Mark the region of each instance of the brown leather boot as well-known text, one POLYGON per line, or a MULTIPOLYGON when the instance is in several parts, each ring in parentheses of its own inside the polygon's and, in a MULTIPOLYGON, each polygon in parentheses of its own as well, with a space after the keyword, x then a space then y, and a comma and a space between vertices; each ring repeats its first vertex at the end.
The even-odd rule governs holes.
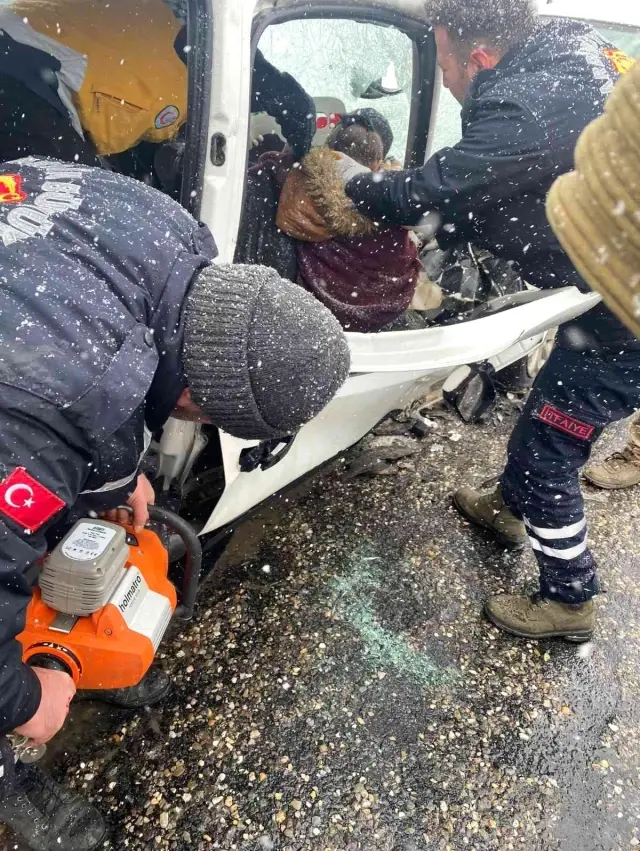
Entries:
POLYGON ((601 463, 588 466, 584 471, 584 477, 592 484, 603 489, 621 489, 631 487, 640 484, 640 462, 632 455, 626 451, 613 453, 601 463))
POLYGON ((542 598, 539 593, 532 596, 516 595, 500 595, 490 598, 485 605, 485 614, 493 624, 505 632, 520 637, 534 639, 561 638, 574 643, 581 643, 591 640, 595 626, 595 605, 593 599, 581 604, 571 605, 542 598))
POLYGON ((517 518, 507 507, 504 502, 499 484, 494 491, 484 494, 479 491, 469 488, 463 488, 453 494, 454 505, 466 519, 478 526, 492 533, 498 543, 504 548, 516 550, 524 547, 528 539, 524 523, 517 518))

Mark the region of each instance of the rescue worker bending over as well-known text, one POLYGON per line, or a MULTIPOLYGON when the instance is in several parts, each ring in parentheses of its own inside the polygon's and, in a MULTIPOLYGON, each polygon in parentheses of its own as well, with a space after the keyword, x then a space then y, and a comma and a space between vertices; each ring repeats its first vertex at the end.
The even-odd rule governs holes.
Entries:
MULTIPOLYGON (((334 317, 308 293, 264 267, 210 265, 217 252, 211 234, 174 201, 144 185, 109 171, 36 158, 0 164, 0 259, 4 279, 0 294, 0 639, 0 817, 35 851, 89 851, 102 841, 105 829, 99 813, 74 793, 62 789, 34 768, 17 763, 5 734, 13 730, 38 742, 46 742, 62 727, 76 688, 68 674, 23 665, 17 636, 24 627, 35 563, 47 551, 47 535, 70 515, 109 511, 130 497, 136 510, 135 525, 144 523, 150 485, 136 476, 148 433, 158 430, 170 415, 209 422, 241 438, 268 439, 293 433, 327 404, 349 374, 349 351, 343 332, 334 317)), ((137 687, 102 696, 128 708, 157 700, 167 691, 167 676, 154 670, 137 687)))
MULTIPOLYGON (((52 154, 71 160, 77 156, 84 162, 93 162, 92 157, 122 154, 144 141, 158 145, 174 138, 187 118, 187 58, 186 27, 163 0, 111 0, 107 3, 84 0, 17 0, 0 12, 0 84, 18 105, 23 98, 22 114, 1 103, 4 127, 11 130, 1 143, 3 157, 52 154), (65 111, 70 123, 64 130, 65 144, 52 137, 46 116, 37 115, 37 104, 46 101, 45 113, 65 111), (78 138, 90 144, 78 154, 78 138)), ((258 53, 255 61, 253 110, 269 112, 281 125, 293 149, 305 153, 315 132, 315 104, 289 75, 280 73, 258 53), (302 100, 304 109, 287 109, 290 99, 302 100), (288 117, 302 114, 303 120, 288 117)))
MULTIPOLYGON (((545 288, 573 285, 588 289, 553 234, 545 215, 545 197, 555 178, 572 168, 576 142, 582 129, 600 113, 621 72, 633 63, 587 24, 559 19, 542 26, 532 0, 436 0, 429 4, 444 83, 462 105, 462 138, 458 144, 435 153, 423 167, 406 172, 355 176, 352 162, 344 161, 346 191, 358 209, 378 221, 414 226, 428 210, 438 212, 444 223, 438 240, 470 241, 507 260, 515 260, 526 282, 545 288)), ((599 591, 595 560, 588 547, 586 523, 578 473, 587 460, 594 441, 608 423, 627 417, 640 406, 640 343, 602 304, 560 329, 555 350, 537 380, 509 444, 507 465, 497 489, 488 495, 466 488, 455 493, 455 504, 466 518, 492 532, 503 546, 522 547, 530 540, 540 567, 540 592, 534 596, 503 595, 489 600, 485 611, 497 626, 516 635, 537 638, 557 636, 586 641, 596 625, 593 598, 599 591)))

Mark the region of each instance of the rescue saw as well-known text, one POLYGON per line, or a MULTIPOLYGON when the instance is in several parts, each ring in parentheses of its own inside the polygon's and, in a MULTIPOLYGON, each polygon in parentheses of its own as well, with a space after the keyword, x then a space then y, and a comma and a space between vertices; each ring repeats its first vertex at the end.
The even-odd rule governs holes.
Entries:
POLYGON ((18 638, 23 648, 23 661, 29 665, 62 670, 72 676, 78 690, 115 689, 137 685, 148 670, 174 613, 185 620, 191 619, 199 581, 202 553, 198 537, 188 523, 167 510, 149 506, 151 520, 167 526, 182 538, 187 550, 186 564, 179 601, 177 589, 169 578, 169 556, 159 536, 148 528, 134 534, 133 529, 102 520, 84 519, 78 521, 57 546, 45 558, 27 611, 25 628, 18 638))

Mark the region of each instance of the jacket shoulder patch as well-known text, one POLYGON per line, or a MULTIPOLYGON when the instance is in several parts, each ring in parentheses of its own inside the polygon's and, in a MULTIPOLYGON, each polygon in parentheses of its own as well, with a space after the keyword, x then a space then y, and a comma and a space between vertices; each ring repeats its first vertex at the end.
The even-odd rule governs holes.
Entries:
POLYGON ((635 60, 630 57, 621 50, 614 48, 607 48, 603 50, 603 55, 609 62, 617 74, 624 74, 629 71, 634 64, 635 60))
POLYGON ((0 174, 0 203, 6 204, 9 203, 19 203, 27 199, 27 195, 22 189, 22 177, 18 174, 0 174))

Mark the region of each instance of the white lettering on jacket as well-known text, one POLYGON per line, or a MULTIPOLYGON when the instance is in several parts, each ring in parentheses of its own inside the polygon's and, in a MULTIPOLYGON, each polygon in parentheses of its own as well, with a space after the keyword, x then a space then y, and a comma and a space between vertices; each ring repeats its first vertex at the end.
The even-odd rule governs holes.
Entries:
POLYGON ((43 164, 37 160, 37 167, 46 175, 40 191, 30 194, 28 198, 16 205, 12 205, 4 217, 0 221, 0 238, 5 246, 26 240, 36 236, 45 237, 54 225, 53 216, 80 208, 82 202, 80 184, 67 182, 70 177, 76 180, 87 172, 86 168, 70 168, 67 164, 54 162, 43 164))

